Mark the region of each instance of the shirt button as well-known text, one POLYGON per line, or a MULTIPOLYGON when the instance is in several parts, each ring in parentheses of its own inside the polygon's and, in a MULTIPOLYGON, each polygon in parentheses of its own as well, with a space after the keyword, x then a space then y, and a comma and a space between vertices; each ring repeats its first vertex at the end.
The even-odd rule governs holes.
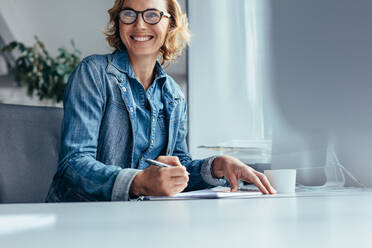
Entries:
POLYGON ((151 141, 152 145, 154 142, 153 138, 151 141))
POLYGON ((130 112, 133 112, 134 111, 132 106, 131 108, 130 106, 130 112))
POLYGON ((126 87, 123 86, 122 88, 125 93, 127 91, 126 87))
POLYGON ((152 121, 153 122, 155 122, 155 118, 153 116, 152 121))

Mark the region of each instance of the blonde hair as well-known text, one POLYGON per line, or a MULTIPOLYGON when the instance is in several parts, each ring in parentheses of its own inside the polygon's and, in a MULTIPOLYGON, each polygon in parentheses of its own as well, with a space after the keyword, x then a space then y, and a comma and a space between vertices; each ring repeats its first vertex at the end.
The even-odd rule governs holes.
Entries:
MULTIPOLYGON (((181 8, 177 0, 166 0, 168 8, 167 12, 171 15, 170 22, 170 30, 167 34, 163 45, 160 49, 159 54, 161 56, 160 61, 163 66, 166 63, 173 62, 182 54, 182 50, 189 44, 190 40, 191 33, 188 27, 188 20, 186 14, 182 13, 181 8)), ((110 18, 107 28, 104 33, 106 35, 106 39, 109 45, 110 46, 118 50, 126 49, 120 37, 119 22, 118 15, 125 1, 126 0, 115 0, 114 6, 110 9, 108 11, 110 18)))

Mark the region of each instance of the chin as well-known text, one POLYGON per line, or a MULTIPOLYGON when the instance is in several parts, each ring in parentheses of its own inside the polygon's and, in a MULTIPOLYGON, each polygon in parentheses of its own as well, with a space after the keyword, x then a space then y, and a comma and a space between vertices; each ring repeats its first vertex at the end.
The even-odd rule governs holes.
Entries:
POLYGON ((153 56, 157 57, 158 53, 159 55, 159 51, 154 51, 153 49, 149 50, 151 49, 136 49, 132 50, 128 50, 128 53, 132 55, 133 56, 139 57, 139 56, 143 57, 144 56, 153 56))

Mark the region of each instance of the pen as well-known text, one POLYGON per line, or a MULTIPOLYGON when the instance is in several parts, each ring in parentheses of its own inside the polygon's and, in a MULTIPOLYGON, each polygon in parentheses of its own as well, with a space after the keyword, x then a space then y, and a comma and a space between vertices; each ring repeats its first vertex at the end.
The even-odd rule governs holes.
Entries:
MULTIPOLYGON (((170 165, 160 162, 150 159, 145 159, 145 161, 149 163, 160 167, 164 167, 171 168, 176 167, 171 165, 170 165)), ((191 174, 187 172, 188 176, 189 175, 191 174)))

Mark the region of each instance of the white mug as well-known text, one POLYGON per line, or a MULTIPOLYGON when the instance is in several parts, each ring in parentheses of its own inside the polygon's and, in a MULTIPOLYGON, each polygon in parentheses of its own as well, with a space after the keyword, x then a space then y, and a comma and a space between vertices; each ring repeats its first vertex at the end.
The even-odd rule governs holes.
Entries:
POLYGON ((296 178, 296 170, 294 169, 279 169, 277 170, 264 170, 264 173, 268 179, 270 183, 278 193, 291 193, 295 192, 296 178))

